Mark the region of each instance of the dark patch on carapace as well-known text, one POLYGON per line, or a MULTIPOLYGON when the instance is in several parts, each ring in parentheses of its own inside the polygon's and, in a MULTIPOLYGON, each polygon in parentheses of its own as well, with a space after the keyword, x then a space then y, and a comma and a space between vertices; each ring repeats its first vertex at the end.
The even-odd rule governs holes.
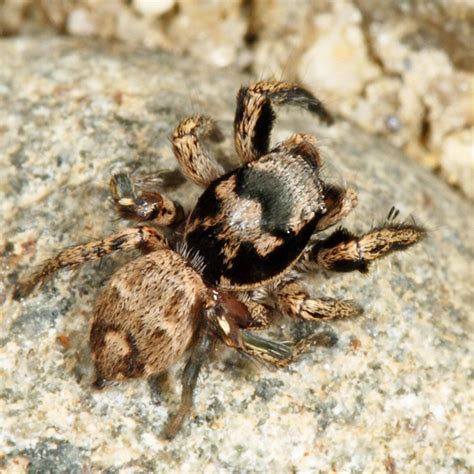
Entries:
POLYGON ((189 222, 191 222, 195 219, 211 218, 217 215, 221 210, 221 204, 220 200, 216 197, 215 189, 218 184, 234 172, 231 172, 214 181, 204 192, 199 198, 189 218, 189 222))
POLYGON ((204 259, 206 265, 202 273, 204 279, 210 284, 223 286, 222 278, 229 279, 230 287, 236 288, 255 284, 270 280, 290 266, 292 262, 296 260, 306 246, 315 228, 319 215, 317 215, 297 233, 291 231, 283 233, 277 232, 271 232, 274 236, 282 238, 283 243, 264 256, 260 255, 251 242, 242 242, 237 254, 232 260, 231 264, 225 264, 224 248, 227 244, 226 240, 217 238, 222 234, 223 225, 219 224, 208 228, 198 227, 186 235, 186 241, 189 248, 196 249, 204 259))
POLYGON ((259 170, 252 167, 246 167, 236 170, 236 192, 239 197, 254 200, 261 204, 262 208, 262 218, 260 225, 263 231, 270 232, 287 232, 290 218, 292 213, 292 203, 290 199, 291 194, 287 186, 283 181, 273 174, 269 172, 259 170))
MULTIPOLYGON (((201 256, 207 264, 202 272, 204 279, 211 284, 216 284, 221 277, 224 264, 224 247, 226 242, 217 238, 222 232, 223 224, 218 224, 213 226, 207 227, 200 225, 192 231, 187 233, 185 237, 186 241, 187 247, 201 256)), ((195 216, 194 210, 191 217, 198 217, 200 213, 195 216)))
POLYGON ((270 279, 283 271, 290 266, 292 262, 296 260, 306 246, 311 236, 314 231, 318 216, 315 216, 312 220, 305 225, 298 233, 291 232, 278 235, 278 232, 273 232, 274 235, 283 239, 284 243, 276 248, 271 252, 264 256, 260 255, 255 248, 250 242, 243 242, 241 245, 237 254, 232 261, 232 266, 229 268, 224 268, 223 276, 229 279, 234 285, 242 285, 253 284, 270 279))

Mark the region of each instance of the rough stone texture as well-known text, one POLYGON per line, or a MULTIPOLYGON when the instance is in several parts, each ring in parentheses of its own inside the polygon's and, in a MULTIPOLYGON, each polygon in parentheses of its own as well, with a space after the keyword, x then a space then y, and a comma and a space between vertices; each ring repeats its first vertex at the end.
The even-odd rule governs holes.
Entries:
POLYGON ((359 11, 351 3, 347 2, 334 11, 313 16, 314 28, 318 33, 314 42, 305 52, 299 65, 299 76, 309 83, 314 85, 326 93, 339 98, 341 102, 349 101, 353 102, 354 98, 361 95, 365 86, 379 77, 381 73, 379 66, 373 62, 369 56, 368 48, 360 25, 362 17, 359 11))
MULTIPOLYGON (((176 167, 167 138, 179 118, 199 110, 216 116, 229 137, 236 89, 250 80, 234 71, 224 72, 164 54, 68 39, 43 38, 0 40, 0 213, 2 217, 0 301, 0 468, 10 472, 144 472, 328 472, 472 472, 472 421, 469 416, 472 399, 472 268, 472 206, 426 170, 407 159, 383 139, 373 138, 342 120, 331 128, 318 127, 311 115, 281 111, 274 139, 281 139, 294 130, 314 132, 322 140, 328 179, 348 183, 359 191, 360 205, 346 221, 348 227, 359 232, 383 220, 391 206, 396 204, 404 218, 413 215, 430 230, 428 239, 416 248, 376 264, 369 275, 316 273, 306 280, 315 294, 357 299, 367 309, 363 318, 320 325, 337 336, 338 342, 332 349, 318 349, 287 370, 269 371, 245 361, 231 351, 220 350, 201 375, 192 419, 172 443, 158 439, 169 410, 175 408, 180 386, 172 381, 170 390, 157 397, 146 380, 124 383, 100 392, 94 392, 87 339, 88 320, 96 291, 119 264, 130 259, 130 255, 104 260, 101 266, 91 264, 74 273, 63 273, 22 303, 10 301, 9 293, 16 278, 62 247, 108 234, 127 225, 117 219, 108 200, 107 185, 111 170, 124 167, 142 172, 176 167)), ((167 192, 190 208, 200 190, 185 181, 167 192)), ((291 322, 281 318, 271 332, 275 338, 296 330, 291 322)), ((216 152, 225 162, 233 161, 230 137, 216 152)))
POLYGON ((454 184, 459 183, 463 183, 463 188, 469 198, 474 199, 474 129, 467 129, 456 133, 452 134, 444 141, 441 156, 441 163, 448 182, 454 184))
POLYGON ((456 66, 463 70, 473 70, 474 51, 472 49, 472 42, 474 38, 474 0, 432 0, 428 2, 420 0, 406 0, 402 1, 382 0, 355 0, 356 4, 367 17, 373 22, 393 22, 402 21, 409 17, 418 23, 418 39, 422 39, 425 47, 429 46, 444 50, 456 66))
POLYGON ((464 150, 466 132, 474 136, 474 52, 474 0, 219 0, 109 0, 101 2, 90 0, 5 0, 0 3, 0 36, 50 29, 76 36, 120 41, 179 54, 188 54, 203 62, 220 67, 233 66, 261 77, 275 76, 302 81, 331 103, 333 109, 370 132, 383 135, 413 158, 440 174, 470 197, 474 198, 472 175, 474 163, 469 153, 446 157, 446 150, 464 150))

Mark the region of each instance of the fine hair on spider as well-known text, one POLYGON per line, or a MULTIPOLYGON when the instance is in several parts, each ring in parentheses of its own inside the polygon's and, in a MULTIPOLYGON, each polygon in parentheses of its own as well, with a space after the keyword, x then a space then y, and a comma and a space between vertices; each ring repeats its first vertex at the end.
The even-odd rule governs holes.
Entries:
POLYGON ((396 222, 398 211, 392 210, 387 221, 359 236, 340 226, 326 238, 319 238, 319 233, 339 223, 358 204, 355 190, 328 183, 320 177, 322 162, 316 137, 297 132, 271 148, 270 137, 275 117, 274 106, 289 105, 305 109, 330 126, 333 117, 311 92, 296 84, 276 81, 260 81, 239 90, 234 121, 234 143, 240 166, 228 172, 209 154, 201 139, 220 140, 222 136, 213 119, 199 114, 184 118, 174 130, 171 141, 174 154, 185 177, 205 189, 187 217, 180 205, 161 192, 147 190, 126 173, 113 174, 110 184, 111 194, 120 216, 140 222, 138 226, 119 231, 103 239, 64 249, 16 285, 13 296, 19 300, 60 269, 73 267, 122 251, 138 249, 144 254, 116 270, 96 299, 90 326, 90 346, 97 377, 95 386, 100 389, 112 381, 157 376, 186 356, 186 362, 182 374, 182 394, 179 408, 166 425, 163 433, 168 439, 176 435, 192 405, 193 393, 201 367, 218 341, 258 361, 277 367, 285 367, 315 345, 332 343, 327 336, 311 334, 287 343, 270 340, 253 332, 271 326, 275 313, 282 313, 300 321, 355 317, 363 311, 354 301, 311 296, 300 279, 313 266, 336 272, 367 272, 372 261, 415 244, 425 236, 425 230, 414 223, 396 222), (180 221, 183 226, 182 237, 168 240, 163 231, 166 226, 173 230, 180 221))

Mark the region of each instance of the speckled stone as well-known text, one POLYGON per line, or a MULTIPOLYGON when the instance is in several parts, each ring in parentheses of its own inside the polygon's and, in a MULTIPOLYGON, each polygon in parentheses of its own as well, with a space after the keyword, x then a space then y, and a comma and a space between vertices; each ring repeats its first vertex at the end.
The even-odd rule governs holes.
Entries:
MULTIPOLYGON (((116 267, 134 256, 125 255, 61 275, 23 302, 12 302, 8 294, 17 278, 62 247, 107 235, 128 224, 117 219, 108 199, 108 181, 111 171, 124 168, 141 172, 176 168, 168 138, 177 120, 198 110, 215 116, 229 138, 214 151, 221 160, 235 163, 230 135, 236 89, 251 80, 234 71, 216 71, 190 60, 119 46, 60 38, 8 39, 0 40, 0 211, 2 231, 0 235, 0 468, 9 472, 329 472, 468 472, 472 467, 472 375, 472 254, 472 206, 437 178, 407 159, 383 139, 370 136, 344 121, 330 128, 320 127, 309 114, 282 112, 273 139, 280 139, 297 130, 313 132, 320 137, 327 165, 324 172, 327 179, 357 188, 361 204, 345 222, 355 232, 382 222, 393 204, 405 218, 413 216, 430 230, 426 241, 412 250, 377 263, 369 275, 316 273, 306 279, 315 295, 353 298, 366 307, 364 317, 316 326, 334 335, 335 346, 316 350, 286 370, 271 371, 253 364, 229 350, 219 349, 200 377, 192 418, 172 443, 158 438, 170 410, 175 410, 180 388, 175 375, 161 396, 151 392, 152 382, 140 381, 123 383, 98 393, 90 387, 93 376, 87 341, 88 323, 95 294, 116 267)), ((200 192, 193 184, 182 182, 166 192, 190 208, 200 192)), ((276 338, 301 329, 286 319, 279 319, 271 333, 276 338)))
POLYGON ((1 0, 0 5, 0 36, 51 32, 108 41, 117 41, 149 49, 190 56, 213 67, 231 67, 262 77, 275 77, 302 82, 331 104, 331 108, 369 133, 382 135, 410 157, 434 171, 467 196, 474 200, 472 178, 474 160, 466 146, 465 137, 474 133, 474 109, 472 105, 474 86, 474 0, 246 0, 111 0, 103 1, 81 0, 1 0))

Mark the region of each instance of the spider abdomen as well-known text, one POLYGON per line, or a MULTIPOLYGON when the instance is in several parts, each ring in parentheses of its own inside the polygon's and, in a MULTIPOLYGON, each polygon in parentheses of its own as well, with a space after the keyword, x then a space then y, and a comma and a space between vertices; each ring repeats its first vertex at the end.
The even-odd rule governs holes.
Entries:
POLYGON ((141 257, 120 268, 111 278, 99 296, 95 306, 90 335, 92 355, 98 375, 103 379, 117 380, 158 374, 180 359, 192 341, 198 325, 204 290, 203 282, 197 273, 189 267, 181 256, 170 250, 160 250, 141 257))

